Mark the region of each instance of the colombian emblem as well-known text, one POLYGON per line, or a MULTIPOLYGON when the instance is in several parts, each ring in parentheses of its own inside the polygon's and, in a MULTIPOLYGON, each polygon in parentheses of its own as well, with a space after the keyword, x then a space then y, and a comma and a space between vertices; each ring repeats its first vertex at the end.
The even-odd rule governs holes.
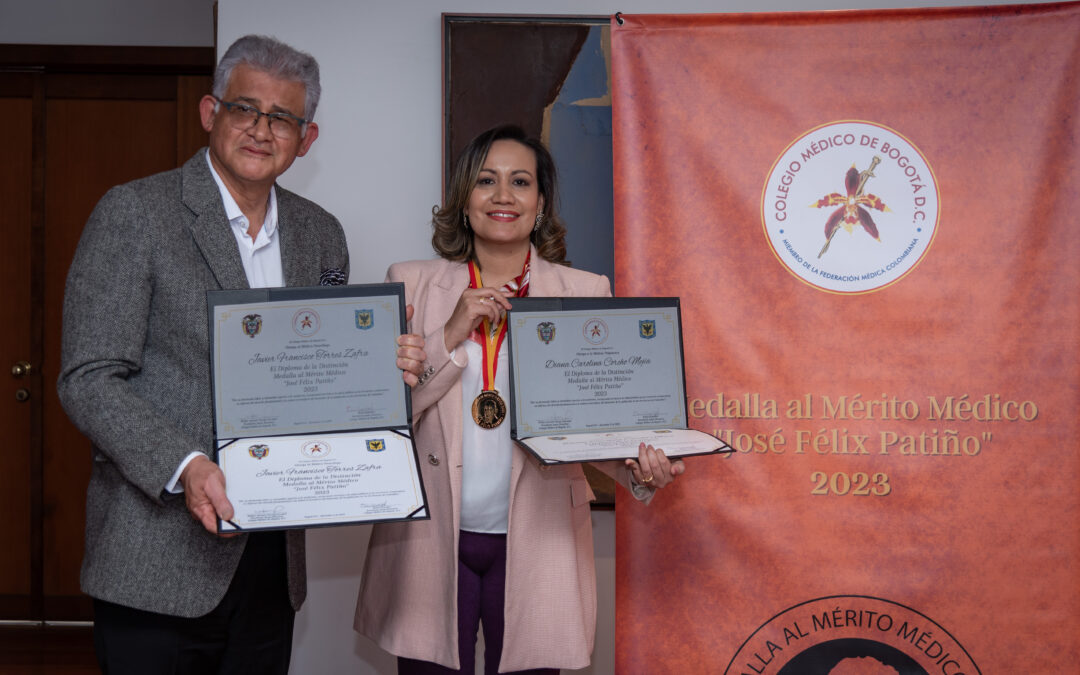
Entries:
POLYGON ((262 444, 257 444, 249 447, 248 451, 250 456, 257 460, 260 460, 268 456, 270 450, 268 445, 262 444))
POLYGON ((385 450, 385 446, 384 439, 368 439, 366 442, 368 452, 381 452, 385 450))
POLYGON ((308 308, 304 308, 295 313, 293 319, 293 328, 295 333, 302 337, 310 337, 316 334, 321 327, 321 321, 319 315, 315 310, 308 308))
POLYGON ((537 333, 540 340, 545 344, 550 344, 553 340, 555 336, 555 326, 553 322, 544 321, 538 324, 537 327, 537 333))
POLYGON ((936 177, 928 160, 914 144, 896 130, 868 121, 837 121, 819 126, 798 136, 779 156, 767 177, 762 191, 761 214, 767 241, 777 259, 792 274, 805 283, 826 292, 841 294, 870 293, 894 284, 913 271, 926 256, 937 232, 940 209, 936 177))
POLYGON ((331 450, 330 445, 323 441, 316 440, 305 443, 301 446, 301 454, 306 457, 314 459, 318 459, 328 456, 331 450))
POLYGON ((968 652, 945 628, 917 610, 882 598, 854 595, 839 595, 808 600, 778 613, 757 629, 746 639, 724 671, 724 675, 801 675, 809 673, 902 673, 906 675, 951 674, 977 675, 981 672, 968 652))
POLYGON ((365 330, 372 328, 374 319, 373 311, 369 309, 365 309, 361 310, 355 310, 355 319, 356 329, 365 330))
POLYGON ((261 330, 262 322, 262 317, 258 314, 250 314, 243 317, 242 322, 243 333, 253 339, 261 330))
POLYGON ((645 339, 652 339, 656 334, 655 320, 639 320, 639 336, 645 339))
POLYGON ((606 324, 602 319, 594 318, 586 322, 583 328, 583 335, 585 340, 589 343, 595 345, 599 345, 606 341, 609 332, 606 324))

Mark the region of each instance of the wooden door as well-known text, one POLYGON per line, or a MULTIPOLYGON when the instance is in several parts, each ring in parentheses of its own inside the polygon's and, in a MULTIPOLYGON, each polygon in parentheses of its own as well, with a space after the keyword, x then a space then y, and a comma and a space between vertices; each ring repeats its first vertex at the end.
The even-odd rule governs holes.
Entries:
POLYGON ((85 490, 90 468, 90 443, 71 425, 59 404, 55 384, 58 376, 64 281, 83 226, 97 200, 113 185, 176 167, 206 142, 196 111, 199 98, 209 91, 213 49, 40 47, 0 45, 0 105, 13 125, 0 168, 0 223, 4 237, 0 262, 0 313, 7 328, 0 331, 0 426, 8 437, 0 456, 0 559, 0 620, 58 621, 91 619, 90 601, 79 592, 78 578, 83 546, 85 490))
POLYGON ((31 573, 34 545, 31 523, 34 518, 35 503, 31 477, 37 471, 32 432, 40 428, 39 411, 34 395, 41 392, 41 373, 32 369, 32 363, 41 361, 31 327, 33 308, 31 288, 32 246, 32 200, 34 180, 33 144, 34 130, 34 77, 26 72, 0 79, 0 110, 8 111, 10 125, 4 156, 0 163, 0 233, 4 239, 0 251, 0 309, 7 329, 0 329, 0 426, 7 439, 0 447, 0 542, 4 552, 0 557, 0 617, 8 618, 33 611, 30 600, 35 581, 31 573), (18 365, 24 371, 17 375, 11 370, 18 365))

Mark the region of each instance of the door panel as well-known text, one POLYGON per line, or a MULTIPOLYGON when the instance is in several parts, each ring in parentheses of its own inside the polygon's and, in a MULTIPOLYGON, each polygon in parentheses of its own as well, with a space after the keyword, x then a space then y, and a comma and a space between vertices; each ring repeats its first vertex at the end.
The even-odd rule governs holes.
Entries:
MULTIPOLYGON (((176 167, 176 105, 174 101, 123 99, 57 99, 50 96, 46 104, 47 126, 45 224, 45 269, 64 272, 45 275, 45 354, 44 375, 46 382, 55 383, 59 375, 60 329, 65 277, 84 225, 95 204, 111 186, 176 167)), ((54 387, 49 387, 44 397, 44 514, 50 526, 44 530, 43 580, 46 609, 64 613, 74 612, 79 603, 68 599, 79 596, 78 576, 82 555, 85 492, 91 463, 90 443, 71 425, 61 407, 54 387)))
POLYGON ((0 249, 0 285, 5 297, 3 307, 6 329, 0 331, 0 426, 7 439, 0 447, 0 476, 6 477, 0 495, 0 543, 5 551, 0 557, 0 611, 30 611, 32 540, 31 524, 32 490, 31 459, 31 400, 19 401, 16 396, 40 397, 40 376, 32 371, 28 376, 15 377, 11 368, 18 362, 32 362, 31 317, 31 216, 33 128, 33 99, 30 95, 23 97, 0 97, 0 107, 11 125, 0 169, 0 230, 4 235, 4 244, 0 249))
POLYGON ((6 321, 0 336, 0 425, 5 434, 0 459, 0 620, 62 621, 92 619, 90 599, 80 593, 78 578, 83 546, 85 490, 91 461, 90 444, 71 424, 59 404, 55 384, 58 378, 64 283, 81 231, 95 203, 112 186, 178 166, 207 141, 198 119, 197 101, 210 90, 213 49, 48 47, 5 45, 0 46, 0 105, 11 128, 0 169, 0 230, 4 235, 0 267, 0 312, 6 321), (16 378, 10 369, 21 360, 32 364, 30 373, 16 378))

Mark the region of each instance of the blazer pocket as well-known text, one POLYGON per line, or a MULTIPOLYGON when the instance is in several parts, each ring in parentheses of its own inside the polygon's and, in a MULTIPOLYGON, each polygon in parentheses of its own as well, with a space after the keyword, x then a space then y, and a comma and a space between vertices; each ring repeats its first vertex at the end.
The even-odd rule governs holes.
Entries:
POLYGON ((586 478, 583 477, 571 479, 571 498, 573 507, 577 507, 582 505, 586 505, 595 500, 595 496, 586 478))

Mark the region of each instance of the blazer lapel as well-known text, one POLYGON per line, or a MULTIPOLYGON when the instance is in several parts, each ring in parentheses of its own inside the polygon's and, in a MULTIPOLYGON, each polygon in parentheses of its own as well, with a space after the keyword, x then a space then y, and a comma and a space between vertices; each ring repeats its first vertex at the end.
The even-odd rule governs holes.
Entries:
MULTIPOLYGON (((540 257, 534 245, 531 249, 530 264, 529 297, 562 297, 569 294, 563 281, 555 268, 556 266, 540 257)), ((516 446, 512 458, 511 481, 511 503, 513 503, 513 496, 520 476, 528 457, 527 452, 516 446)))
POLYGON ((182 200, 196 217, 191 229, 193 238, 222 289, 245 289, 249 287, 235 239, 225 215, 220 193, 207 165, 206 150, 197 153, 181 169, 182 191, 182 200))
POLYGON ((302 229, 298 224, 300 220, 289 193, 275 184, 278 216, 277 231, 280 243, 281 258, 283 279, 286 286, 305 286, 315 284, 322 270, 317 269, 318 251, 314 248, 315 244, 311 237, 302 237, 302 229))
POLYGON ((556 269, 556 265, 541 258, 533 246, 530 262, 530 282, 529 297, 563 297, 570 294, 561 276, 556 269))
POLYGON ((464 263, 447 262, 443 271, 433 278, 431 285, 431 297, 428 301, 429 307, 439 309, 435 312, 427 311, 425 330, 432 331, 445 324, 451 315, 463 291, 468 287, 469 281, 467 267, 464 263))
MULTIPOLYGON (((427 301, 427 305, 430 309, 425 312, 424 334, 430 335, 443 326, 451 315, 463 290, 468 287, 468 277, 467 266, 461 263, 449 262, 442 273, 433 279, 430 288, 430 297, 427 301)), ((455 505, 460 497, 460 467, 462 463, 461 445, 463 417, 462 392, 459 379, 438 402, 443 439, 459 439, 458 442, 447 443, 448 455, 447 459, 454 470, 451 473, 455 505)))

